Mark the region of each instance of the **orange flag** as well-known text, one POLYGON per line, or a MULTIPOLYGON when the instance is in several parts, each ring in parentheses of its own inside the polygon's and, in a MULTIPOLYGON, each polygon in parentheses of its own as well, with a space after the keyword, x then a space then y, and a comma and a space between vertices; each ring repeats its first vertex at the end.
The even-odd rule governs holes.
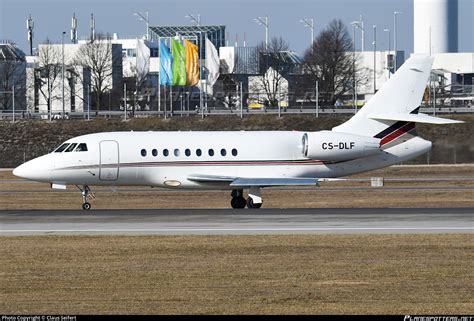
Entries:
POLYGON ((194 86, 198 84, 200 77, 199 59, 198 50, 198 46, 187 40, 184 40, 185 47, 186 81, 186 85, 190 86, 194 86))

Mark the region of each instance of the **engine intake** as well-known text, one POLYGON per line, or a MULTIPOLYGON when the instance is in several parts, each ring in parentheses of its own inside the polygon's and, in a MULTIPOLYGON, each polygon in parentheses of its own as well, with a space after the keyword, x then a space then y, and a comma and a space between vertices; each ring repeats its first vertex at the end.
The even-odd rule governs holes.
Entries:
POLYGON ((328 131, 321 131, 317 132, 313 132, 305 133, 302 138, 302 152, 303 156, 314 160, 331 161, 342 161, 374 155, 381 152, 380 147, 380 139, 370 137, 351 134, 328 131))

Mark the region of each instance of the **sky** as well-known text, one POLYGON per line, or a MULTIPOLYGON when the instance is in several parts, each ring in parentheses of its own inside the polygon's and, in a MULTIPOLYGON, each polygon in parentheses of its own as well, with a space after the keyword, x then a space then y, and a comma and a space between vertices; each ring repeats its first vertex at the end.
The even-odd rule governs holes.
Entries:
MULTIPOLYGON (((254 22, 254 18, 260 16, 268 16, 269 28, 269 37, 283 37, 290 45, 291 50, 302 55, 309 46, 311 38, 310 31, 300 20, 314 18, 315 36, 333 19, 341 19, 347 26, 352 37, 351 21, 358 20, 362 14, 366 28, 365 39, 365 50, 372 50, 373 25, 377 25, 377 50, 388 50, 388 33, 383 29, 391 29, 393 35, 393 11, 403 11, 397 18, 397 46, 399 50, 405 50, 407 57, 413 50, 413 0, 126 0, 0 0, 0 39, 8 39, 16 42, 23 51, 30 52, 27 37, 26 20, 31 13, 35 24, 34 47, 47 38, 60 44, 62 32, 66 30, 68 42, 70 31, 72 14, 75 13, 78 20, 78 37, 83 38, 88 37, 90 13, 94 14, 97 32, 116 33, 121 37, 132 38, 143 36, 146 32, 145 23, 132 13, 149 11, 150 26, 169 25, 190 25, 191 21, 185 16, 201 14, 201 25, 226 25, 230 44, 234 44, 237 35, 240 46, 245 33, 247 46, 254 46, 265 39, 265 28, 254 22)), ((459 0, 459 44, 458 48, 460 52, 474 52, 474 25, 472 21, 474 16, 474 0, 459 0)), ((356 34, 356 50, 361 47, 359 30, 356 34)), ((393 51, 393 38, 390 47, 393 51)))

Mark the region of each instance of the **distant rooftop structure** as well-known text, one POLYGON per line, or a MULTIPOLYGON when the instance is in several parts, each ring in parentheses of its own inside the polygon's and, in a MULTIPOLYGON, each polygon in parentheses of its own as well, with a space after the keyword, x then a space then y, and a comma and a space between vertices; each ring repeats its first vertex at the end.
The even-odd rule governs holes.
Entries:
POLYGON ((261 59, 266 59, 268 56, 268 65, 272 65, 279 64, 287 66, 290 68, 292 68, 301 64, 302 60, 295 52, 289 51, 268 52, 264 52, 259 53, 263 56, 262 57, 261 59))
POLYGON ((0 40, 0 62, 3 61, 11 61, 24 62, 25 60, 25 55, 23 51, 16 46, 16 44, 10 41, 6 40, 0 40))
POLYGON ((252 75, 265 74, 270 67, 277 67, 278 70, 286 74, 290 74, 296 72, 298 67, 302 64, 302 59, 294 52, 290 51, 268 52, 259 52, 259 47, 222 47, 220 51, 220 57, 223 68, 221 72, 224 74, 241 74, 252 75))
POLYGON ((177 36, 180 36, 198 44, 201 43, 200 54, 201 58, 205 58, 205 39, 206 37, 213 43, 218 51, 220 47, 225 46, 226 28, 224 25, 219 26, 215 25, 207 26, 191 26, 153 26, 149 27, 151 39, 153 41, 157 41, 161 38, 173 38, 177 36))

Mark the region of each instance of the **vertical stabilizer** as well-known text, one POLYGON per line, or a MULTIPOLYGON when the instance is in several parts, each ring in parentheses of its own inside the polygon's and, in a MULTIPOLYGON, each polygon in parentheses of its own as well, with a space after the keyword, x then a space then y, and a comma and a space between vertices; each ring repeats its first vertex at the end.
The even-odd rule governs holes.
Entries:
POLYGON ((395 120, 397 116, 408 115, 416 110, 419 106, 421 102, 431 70, 434 58, 423 55, 410 57, 384 86, 369 100, 359 112, 346 122, 338 126, 333 128, 333 131, 350 133, 360 135, 373 137, 394 125, 398 121, 387 119, 373 119, 376 114, 393 115, 395 120))

